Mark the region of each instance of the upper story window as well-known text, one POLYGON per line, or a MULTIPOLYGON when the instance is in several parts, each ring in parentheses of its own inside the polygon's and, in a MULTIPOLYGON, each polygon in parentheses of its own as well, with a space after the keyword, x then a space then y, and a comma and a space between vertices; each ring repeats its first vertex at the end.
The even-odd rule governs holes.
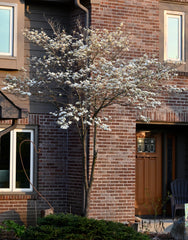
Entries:
POLYGON ((18 69, 24 66, 24 47, 23 49, 24 43, 23 31, 24 29, 24 3, 19 0, 3 0, 3 2, 0 2, 0 69, 18 69))
POLYGON ((13 56, 14 42, 14 27, 15 23, 14 18, 15 7, 11 6, 0 6, 0 22, 4 24, 1 24, 0 27, 0 55, 13 56))
POLYGON ((184 13, 175 11, 166 11, 165 9, 164 14, 164 58, 165 60, 176 61, 184 61, 184 13))

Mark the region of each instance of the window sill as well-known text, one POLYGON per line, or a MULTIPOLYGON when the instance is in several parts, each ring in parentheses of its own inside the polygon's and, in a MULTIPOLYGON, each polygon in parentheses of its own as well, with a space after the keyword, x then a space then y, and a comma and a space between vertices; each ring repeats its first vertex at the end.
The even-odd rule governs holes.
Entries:
POLYGON ((164 60, 166 63, 171 64, 175 64, 177 69, 178 74, 182 75, 182 72, 184 76, 184 73, 188 73, 188 63, 184 61, 176 61, 168 60, 164 60))
POLYGON ((24 66, 23 58, 18 59, 17 57, 5 56, 0 56, 0 68, 2 69, 6 69, 17 70, 24 66))
POLYGON ((10 193, 6 192, 6 193, 1 192, 0 196, 0 200, 36 200, 37 198, 37 194, 35 193, 27 193, 27 194, 22 192, 18 193, 10 193))
POLYGON ((167 60, 163 60, 166 62, 170 64, 170 63, 172 64, 176 64, 183 65, 187 63, 184 61, 180 61, 176 60, 178 61, 172 60, 171 60, 165 59, 167 60))

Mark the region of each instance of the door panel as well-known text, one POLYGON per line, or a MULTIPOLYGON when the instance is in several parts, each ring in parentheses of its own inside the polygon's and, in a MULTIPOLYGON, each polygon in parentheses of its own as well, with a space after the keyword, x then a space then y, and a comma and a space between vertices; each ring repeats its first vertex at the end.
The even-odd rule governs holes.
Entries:
POLYGON ((144 175, 144 168, 145 170, 144 164, 145 166, 144 161, 144 159, 140 159, 139 161, 136 161, 136 188, 137 204, 144 204, 144 196, 143 192, 144 194, 145 178, 143 177, 144 175), (137 170, 138 168, 139 170, 139 171, 137 170))
POLYGON ((154 134, 148 131, 149 132, 141 132, 137 133, 137 144, 136 167, 136 202, 135 200, 136 215, 151 215, 155 214, 156 209, 157 211, 157 214, 160 214, 160 205, 157 210, 157 206, 161 204, 160 203, 162 197, 161 180, 162 182, 161 167, 162 169, 161 162, 161 134, 154 134))

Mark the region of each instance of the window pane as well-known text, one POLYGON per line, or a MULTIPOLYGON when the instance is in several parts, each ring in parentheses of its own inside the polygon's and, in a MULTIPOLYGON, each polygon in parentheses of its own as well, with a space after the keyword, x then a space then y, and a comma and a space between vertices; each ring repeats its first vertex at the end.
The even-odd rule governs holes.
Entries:
POLYGON ((177 60, 181 58, 180 53, 181 48, 180 43, 180 36, 181 31, 180 26, 180 18, 178 17, 174 17, 170 16, 169 18, 168 16, 168 38, 167 42, 168 48, 168 59, 172 59, 177 60))
POLYGON ((147 152, 154 153, 155 151, 155 139, 153 138, 138 138, 137 141, 137 152, 147 152))
MULTIPOLYGON (((16 167, 16 188, 29 188, 30 186, 30 184, 27 179, 23 170, 19 153, 19 149, 20 143, 24 140, 30 140, 31 138, 31 133, 27 132, 17 132, 17 138, 16 136, 17 142, 16 144, 17 148, 16 167)), ((22 145, 21 150, 22 158, 25 169, 28 176, 30 179, 30 142, 24 142, 22 145)))
POLYGON ((6 54, 10 53, 11 55, 11 47, 10 47, 12 43, 10 43, 11 35, 11 14, 12 8, 10 7, 1 7, 0 10, 0 43, 0 53, 4 53, 6 54))
POLYGON ((4 135, 0 138, 0 188, 9 188, 9 184, 10 166, 10 133, 8 133, 4 135))

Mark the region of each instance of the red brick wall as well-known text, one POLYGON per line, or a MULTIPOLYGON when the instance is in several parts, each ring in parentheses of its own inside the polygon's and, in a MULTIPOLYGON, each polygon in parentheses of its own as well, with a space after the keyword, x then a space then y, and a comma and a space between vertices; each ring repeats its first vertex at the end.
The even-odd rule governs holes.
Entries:
MULTIPOLYGON (((95 177, 91 198, 89 216, 97 218, 114 220, 123 222, 134 220, 135 210, 134 202, 135 198, 135 156, 136 144, 135 140, 136 136, 136 120, 139 120, 139 116, 130 111, 116 105, 108 111, 114 116, 111 124, 112 128, 111 132, 100 131, 98 140, 99 152, 96 166, 95 177)), ((151 56, 154 54, 159 57, 160 40, 159 0, 134 0, 136 1, 120 0, 115 1, 111 0, 91 0, 91 25, 95 28, 107 28, 112 30, 122 22, 126 25, 126 31, 130 34, 131 44, 130 52, 124 57, 132 58, 139 57, 146 53, 151 56)), ((162 95, 158 98, 162 101, 162 106, 158 109, 148 109, 145 113, 153 122, 188 122, 188 118, 187 109, 188 105, 186 92, 180 94, 162 95)), ((177 79, 173 80, 172 84, 176 84, 181 87, 188 85, 187 77, 182 74, 177 79)))
MULTIPOLYGON (((128 221, 134 221, 135 211, 135 158, 136 140, 135 136, 136 130, 136 120, 134 112, 128 109, 116 105, 108 110, 110 115, 112 115, 112 121, 110 125, 113 131, 109 132, 100 131, 98 141, 98 145, 99 151, 94 180, 93 188, 91 196, 89 216, 101 219, 105 219, 119 221, 123 222, 128 221)), ((124 22, 127 33, 130 33, 131 39, 131 49, 129 55, 130 58, 141 56, 145 53, 152 54, 158 54, 159 48, 159 10, 158 1, 150 1, 146 0, 142 1, 136 0, 138 1, 119 0, 115 1, 109 0, 91 0, 91 25, 95 28, 106 28, 112 30, 122 22, 124 22)))
MULTIPOLYGON (((110 132, 99 131, 98 136, 98 157, 91 196, 89 212, 89 217, 119 221, 123 222, 134 220, 135 208, 134 204, 135 198, 135 177, 136 123, 137 117, 135 112, 120 106, 115 105, 105 111, 112 116, 112 120, 110 124, 112 131, 110 132)), ((81 154, 79 140, 74 128, 67 130, 62 130, 57 126, 53 117, 47 114, 30 114, 29 119, 20 120, 19 124, 27 124, 38 126, 37 138, 39 150, 42 152, 38 155, 36 176, 37 182, 37 188, 47 199, 52 205, 56 212, 64 212, 81 213, 82 205, 82 173, 81 154)), ((159 36, 160 32, 159 15, 159 4, 158 0, 136 0, 132 1, 124 0, 91 0, 91 24, 93 27, 106 28, 113 30, 120 22, 124 22, 128 33, 130 33, 131 41, 131 47, 128 58, 141 56, 145 53, 159 55, 159 36)), ((39 215, 40 210, 48 208, 46 203, 35 195, 6 194, 0 197, 0 221, 5 218, 15 219, 27 223, 34 222, 36 218, 35 209, 39 215)), ((164 102, 161 108, 156 110, 148 110, 147 114, 152 121, 163 122, 188 122, 187 107, 187 94, 185 93, 175 96, 160 96, 164 102)), ((35 27, 35 18, 38 25, 42 10, 38 11, 38 6, 31 7, 27 14, 26 26, 35 27), (35 12, 36 16, 32 16, 31 12, 35 12)), ((188 83, 186 76, 182 76, 173 82, 182 86, 188 83)), ((81 14, 83 20, 84 13, 73 7, 71 16, 75 19, 81 14)), ((26 41, 26 52, 25 56, 35 53, 35 49, 29 52, 30 47, 26 41)), ((92 133, 91 131, 90 148, 92 154, 92 133)), ((0 76, 3 80, 5 76, 5 72, 0 72, 0 76)), ((68 15, 63 17, 68 23, 68 15)), ((8 122, 2 120, 1 124, 8 124, 8 122)), ((84 4, 88 5, 84 0, 84 4)))
MULTIPOLYGON (((51 203, 54 208, 55 212, 70 212, 75 214, 81 214, 82 204, 82 169, 80 149, 79 140, 73 128, 70 128, 69 131, 60 129, 59 125, 57 125, 55 119, 51 115, 45 114, 40 114, 37 118, 37 122, 32 122, 31 120, 36 115, 31 115, 30 120, 30 124, 38 124, 38 147, 41 152, 38 157, 37 176, 37 181, 38 189, 47 199, 51 203)), ((41 200, 37 202, 39 209, 44 209, 49 207, 41 200)))
POLYGON ((34 224, 36 223, 37 211, 36 197, 34 196, 29 195, 11 194, 1 194, 0 199, 0 223, 4 220, 13 220, 21 224, 25 223, 26 224, 34 224))
MULTIPOLYGON (((135 210, 134 204, 135 196, 135 131, 136 125, 134 113, 128 109, 116 105, 110 108, 107 113, 112 117, 110 125, 112 131, 109 132, 100 130, 98 134, 98 158, 96 164, 93 187, 92 189, 89 213, 89 217, 93 217, 99 219, 104 219, 118 221, 122 222, 134 220, 135 210)), ((91 140, 91 147, 92 145, 92 138, 91 140)))
POLYGON ((93 27, 102 28, 115 29, 122 21, 125 25, 126 32, 131 34, 131 53, 132 57, 140 56, 146 52, 152 54, 158 54, 159 50, 159 5, 158 0, 135 0, 137 1, 119 0, 116 1, 112 0, 91 0, 92 4, 91 11, 91 24, 93 27))
MULTIPOLYGON (((35 160, 36 168, 34 174, 35 186, 40 193, 47 199, 54 209, 55 213, 65 212, 77 214, 81 214, 82 208, 82 165, 80 161, 81 159, 79 140, 72 128, 68 131, 60 129, 59 125, 57 125, 56 120, 52 115, 46 114, 30 114, 28 119, 19 120, 18 128, 30 126, 37 126, 36 138, 35 141, 40 152, 35 160)), ((48 204, 35 192, 26 194, 22 193, 3 193, 0 197, 0 222, 6 219, 11 219, 21 223, 32 224, 36 222, 36 217, 41 215, 41 210, 49 208, 48 204)), ((0 124, 6 127, 6 125, 10 124, 10 121, 1 121, 0 124)))

